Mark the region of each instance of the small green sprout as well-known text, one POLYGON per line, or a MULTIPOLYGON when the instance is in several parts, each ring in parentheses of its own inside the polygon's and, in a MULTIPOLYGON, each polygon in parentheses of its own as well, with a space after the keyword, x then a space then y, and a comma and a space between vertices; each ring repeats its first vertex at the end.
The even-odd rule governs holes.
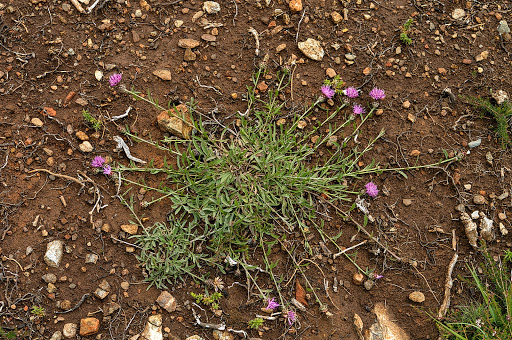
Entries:
POLYGON ((253 319, 249 321, 248 320, 248 324, 249 328, 254 329, 258 329, 264 322, 265 321, 261 318, 258 317, 253 319))
POLYGON ((101 120, 99 120, 93 117, 88 110, 84 109, 83 108, 82 115, 86 123, 90 125, 95 131, 97 131, 102 128, 102 124, 101 120))
POLYGON ((412 39, 408 36, 409 30, 414 21, 412 18, 409 18, 401 28, 400 38, 401 42, 407 45, 409 45, 412 43, 412 39))

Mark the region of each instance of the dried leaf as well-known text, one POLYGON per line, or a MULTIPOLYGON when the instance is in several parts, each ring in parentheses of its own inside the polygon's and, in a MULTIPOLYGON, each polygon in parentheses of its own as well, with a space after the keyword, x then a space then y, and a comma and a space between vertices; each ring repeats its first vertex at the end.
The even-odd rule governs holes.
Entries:
POLYGON ((300 285, 299 281, 296 281, 296 288, 295 297, 298 302, 307 307, 308 305, 307 301, 306 300, 306 292, 302 286, 300 285))

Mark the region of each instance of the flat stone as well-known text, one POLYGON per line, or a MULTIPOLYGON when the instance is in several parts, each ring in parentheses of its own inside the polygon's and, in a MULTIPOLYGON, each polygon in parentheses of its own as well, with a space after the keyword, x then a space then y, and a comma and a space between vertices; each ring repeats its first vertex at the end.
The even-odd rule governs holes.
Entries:
POLYGON ((408 297, 411 301, 418 303, 421 303, 425 301, 425 297, 423 293, 418 291, 413 291, 415 292, 410 293, 408 297))
POLYGON ((138 226, 134 224, 124 224, 126 225, 121 225, 120 229, 127 233, 131 235, 133 235, 137 234, 138 230, 138 226))
POLYGON ((216 340, 234 340, 234 335, 227 331, 213 330, 213 338, 216 340))
POLYGON ((81 319, 80 324, 80 330, 79 335, 84 336, 91 335, 96 333, 99 331, 100 323, 98 319, 91 317, 87 318, 81 319))
POLYGON ((85 259, 85 263, 91 263, 96 264, 99 258, 99 256, 95 254, 87 254, 85 259))
POLYGON ((62 332, 64 337, 67 338, 75 338, 78 326, 74 323, 67 323, 63 326, 63 330, 62 332))
POLYGON ((480 205, 485 203, 485 197, 479 194, 478 194, 473 197, 473 203, 476 204, 480 205))
POLYGON ((95 296, 102 300, 106 298, 109 294, 109 292, 103 289, 99 288, 97 288, 94 293, 95 296))
POLYGON ((75 132, 77 133, 75 134, 78 139, 82 141, 86 141, 89 140, 89 137, 85 132, 81 131, 77 131, 79 132, 75 132))
POLYGON ((321 61, 324 57, 325 53, 319 41, 316 40, 309 37, 306 41, 298 43, 298 48, 303 52, 305 56, 313 60, 317 61, 321 61))
POLYGON ((403 199, 403 204, 406 206, 410 206, 412 203, 412 199, 403 199))
POLYGON ((209 14, 217 14, 219 11, 220 13, 221 8, 219 3, 212 1, 205 1, 202 8, 203 10, 204 11, 209 14))
POLYGON ((334 24, 338 24, 339 23, 343 20, 343 16, 339 13, 335 11, 332 11, 330 15, 332 20, 334 24))
POLYGON ((202 36, 201 34, 201 39, 206 41, 209 42, 214 42, 216 41, 216 37, 214 35, 208 34, 203 34, 202 36))
POLYGON ((48 266, 57 268, 59 265, 62 258, 63 252, 63 247, 64 245, 62 241, 58 240, 50 241, 47 245, 47 250, 44 256, 44 260, 48 266))
POLYGON ((107 316, 112 314, 118 310, 120 309, 120 305, 115 302, 107 302, 103 307, 103 312, 104 316, 107 316))
POLYGON ((149 316, 148 320, 139 340, 161 340, 163 339, 162 328, 162 315, 160 314, 155 314, 157 315, 153 315, 149 316))
POLYGON ((170 81, 172 77, 171 71, 169 70, 163 69, 160 69, 153 71, 153 75, 154 75, 163 80, 170 81))
POLYGON ((75 103, 81 106, 86 106, 88 105, 88 101, 80 97, 75 100, 75 103))
POLYGON ((89 153, 93 151, 93 148, 92 144, 88 141, 84 141, 83 143, 79 144, 79 148, 82 152, 89 153))
POLYGON ((156 301, 161 307, 169 312, 172 312, 176 310, 176 301, 174 297, 167 291, 162 291, 156 301))
POLYGON ((284 43, 281 44, 276 47, 276 53, 280 53, 282 51, 286 49, 287 45, 284 43))
POLYGON ((327 68, 326 71, 326 75, 331 78, 334 78, 336 76, 336 72, 335 70, 331 68, 327 68))
POLYGON ((200 42, 196 40, 192 39, 180 39, 178 42, 178 46, 182 48, 194 48, 200 45, 200 42))
POLYGON ((190 138, 190 134, 192 130, 192 120, 190 117, 188 109, 186 105, 181 104, 168 111, 163 111, 157 116, 157 120, 159 128, 181 138, 188 139, 190 138), (189 124, 185 123, 188 122, 189 124))
POLYGON ((197 55, 193 52, 191 48, 186 48, 184 54, 184 58, 183 56, 184 61, 195 61, 197 59, 197 55))
POLYGON ((56 333, 55 331, 50 339, 51 340, 61 340, 63 335, 61 331, 56 331, 56 333))
POLYGON ((36 118, 32 118, 31 121, 32 124, 38 127, 42 127, 44 124, 39 118, 35 117, 36 118))
POLYGON ((452 18, 456 20, 461 20, 465 17, 466 13, 463 9, 459 8, 457 8, 453 10, 452 14, 452 18))

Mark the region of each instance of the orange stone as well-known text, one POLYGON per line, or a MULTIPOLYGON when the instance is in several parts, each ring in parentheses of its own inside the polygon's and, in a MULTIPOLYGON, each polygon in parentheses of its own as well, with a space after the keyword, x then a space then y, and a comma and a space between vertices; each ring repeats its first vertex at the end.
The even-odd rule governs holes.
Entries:
POLYGON ((99 329, 100 323, 99 319, 93 318, 89 318, 81 319, 80 324, 80 330, 79 334, 82 336, 85 336, 97 333, 99 329))
POLYGON ((302 2, 302 0, 290 0, 289 5, 290 8, 292 12, 297 12, 302 11, 303 7, 302 2))

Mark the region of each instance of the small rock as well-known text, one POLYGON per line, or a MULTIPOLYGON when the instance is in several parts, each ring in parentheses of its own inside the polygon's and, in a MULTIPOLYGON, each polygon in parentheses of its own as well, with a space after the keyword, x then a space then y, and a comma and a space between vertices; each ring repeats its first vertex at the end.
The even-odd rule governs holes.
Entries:
POLYGON ((93 147, 89 141, 84 141, 83 143, 79 144, 79 148, 82 152, 89 153, 93 151, 93 147))
POLYGON ((174 297, 167 291, 162 291, 156 301, 160 306, 169 312, 172 312, 176 310, 176 301, 174 297))
POLYGON ((505 220, 506 218, 506 214, 504 212, 500 212, 498 215, 498 218, 501 220, 505 220))
POLYGON ((302 0, 290 0, 289 5, 290 10, 293 12, 298 12, 302 11, 303 7, 302 2, 302 0))
POLYGON ((338 137, 335 135, 329 137, 326 143, 326 146, 329 147, 334 146, 335 143, 337 143, 338 137))
POLYGON ((208 42, 215 42, 217 38, 213 35, 209 34, 203 34, 202 36, 201 34, 201 39, 208 42))
POLYGON ((287 47, 285 43, 283 43, 279 45, 276 48, 276 53, 279 53, 285 49, 287 48, 285 47, 287 47))
POLYGON ((469 184, 464 184, 464 186, 465 190, 469 191, 470 189, 471 191, 472 185, 468 183, 469 184))
POLYGON ((205 340, 205 339, 198 335, 194 335, 192 336, 188 337, 184 340, 205 340))
POLYGON ((221 8, 219 3, 212 1, 205 1, 202 8, 203 10, 204 11, 209 14, 215 14, 219 12, 220 12, 221 8))
POLYGON ((82 141, 86 141, 89 140, 89 137, 85 132, 81 131, 77 131, 79 132, 75 132, 77 133, 75 134, 78 139, 82 141))
POLYGON ((469 142, 468 145, 469 148, 474 148, 480 146, 480 145, 482 141, 482 139, 480 138, 474 141, 469 142))
POLYGON ((509 100, 509 99, 508 95, 506 91, 500 89, 500 90, 492 92, 492 96, 496 101, 498 105, 500 105, 509 100))
POLYGON ((100 323, 98 319, 92 317, 88 318, 81 319, 80 324, 80 330, 79 334, 82 336, 85 336, 94 334, 98 332, 100 325, 100 323))
POLYGON ((161 340, 163 339, 162 328, 162 315, 160 314, 155 314, 157 315, 153 315, 149 316, 148 321, 143 332, 142 331, 141 336, 140 340, 161 340))
POLYGON ((55 240, 47 244, 47 250, 44 256, 44 260, 48 266, 57 268, 59 265, 62 258, 63 252, 63 247, 64 245, 62 241, 58 240, 55 240))
POLYGON ((456 20, 460 20, 464 18, 466 14, 464 10, 460 8, 457 8, 453 10, 452 14, 452 18, 456 20))
POLYGON ((500 35, 511 32, 507 22, 506 20, 501 20, 498 25, 497 30, 500 35))
POLYGON ((63 330, 62 332, 65 338, 75 338, 78 326, 74 323, 67 323, 63 326, 63 330))
POLYGON ((319 41, 316 40, 309 37, 306 41, 298 43, 298 48, 309 58, 316 61, 321 61, 323 58, 325 53, 319 41))
POLYGON ((178 42, 178 46, 182 48, 194 48, 200 45, 200 42, 196 40, 192 39, 180 39, 178 42))
POLYGON ((51 294, 56 292, 57 291, 57 287, 52 283, 48 283, 47 288, 47 292, 51 294))
POLYGON ((57 279, 56 275, 52 273, 48 273, 42 276, 42 280, 46 282, 47 283, 56 283, 57 279))
POLYGON ((471 215, 471 219, 475 220, 479 218, 479 211, 477 210, 475 211, 473 211, 471 215))
POLYGON ((499 224, 499 228, 502 235, 505 236, 508 234, 508 231, 504 224, 500 222, 499 224))
POLYGON ((62 332, 60 331, 56 331, 56 333, 55 331, 50 339, 51 340, 61 340, 62 338, 62 332))
POLYGON ((421 303, 425 301, 425 297, 423 293, 418 291, 415 291, 409 294, 409 299, 414 302, 419 303, 421 303))
POLYGON ((229 333, 231 332, 217 330, 213 330, 213 338, 216 340, 233 340, 234 338, 233 334, 229 333))
POLYGON ((326 75, 331 78, 334 78, 336 76, 336 72, 335 70, 331 68, 327 68, 326 71, 326 75))
POLYGON ((343 16, 339 13, 335 11, 333 11, 330 15, 332 20, 334 24, 338 24, 339 23, 343 20, 343 16))
POLYGON ((36 118, 32 118, 31 121, 32 124, 38 127, 42 127, 44 124, 39 118, 35 117, 36 118))
POLYGON ((351 53, 348 53, 344 55, 345 59, 350 61, 354 61, 356 57, 357 56, 351 53))
POLYGON ((476 204, 480 205, 485 203, 485 197, 479 194, 478 194, 473 197, 473 203, 476 204))
POLYGON ((109 294, 109 292, 101 288, 97 288, 94 293, 95 296, 102 300, 106 298, 109 294))
POLYGON ((99 258, 99 256, 95 254, 87 254, 85 259, 85 263, 91 263, 96 264, 99 258))
POLYGON ((406 100, 407 101, 404 101, 402 105, 404 109, 405 108, 407 109, 409 108, 411 104, 410 101, 406 100))
POLYGON ((184 23, 184 21, 180 20, 176 20, 174 23, 175 27, 177 28, 181 27, 184 23))
POLYGON ((133 235, 137 234, 138 230, 138 226, 134 224, 128 224, 124 225, 121 225, 120 229, 127 233, 131 235, 133 235))
POLYGON ((86 106, 88 105, 88 101, 80 97, 76 99, 75 102, 77 104, 82 106, 86 106))
POLYGON ((257 88, 260 92, 264 92, 268 89, 268 85, 264 82, 266 81, 264 81, 260 82, 257 86, 257 88))
POLYGON ((189 114, 189 111, 186 105, 181 104, 175 107, 168 111, 162 111, 157 117, 158 126, 163 130, 172 133, 172 134, 181 138, 188 139, 190 138, 190 134, 192 130, 192 121, 189 114), (185 123, 188 122, 189 124, 185 123))
POLYGON ((169 70, 164 69, 161 69, 153 71, 153 75, 154 75, 163 80, 170 81, 171 79, 171 71, 169 70))
POLYGON ((509 197, 509 193, 510 192, 506 191, 505 192, 496 198, 499 200, 503 200, 509 197))
POLYGON ((130 285, 129 282, 125 281, 122 281, 120 285, 123 290, 128 290, 130 285))
POLYGON ((119 310, 121 306, 115 302, 108 302, 103 306, 103 310, 104 316, 107 316, 112 314, 118 310, 119 310))
POLYGON ((406 206, 410 206, 412 203, 412 199, 403 199, 403 204, 406 206))
POLYGON ((193 52, 191 48, 186 48, 184 54, 183 60, 186 61, 195 61, 197 59, 197 55, 193 52))
POLYGON ((476 62, 479 62, 484 60, 488 58, 489 52, 487 51, 482 51, 479 55, 475 57, 476 62))
POLYGON ((71 301, 67 300, 62 300, 59 305, 59 308, 63 310, 67 310, 71 309, 72 306, 71 301))
POLYGON ((96 70, 95 73, 95 77, 97 81, 101 81, 103 77, 103 72, 100 70, 96 70))
POLYGON ((358 272, 354 274, 352 278, 352 281, 354 284, 359 286, 363 284, 364 279, 364 275, 361 273, 358 272))
POLYGON ((415 157, 419 156, 422 153, 419 150, 415 149, 416 150, 412 150, 409 155, 415 157))
POLYGON ((472 63, 472 60, 470 59, 463 59, 462 63, 463 61, 463 63, 468 65, 472 63))
POLYGON ((369 291, 370 290, 375 286, 375 281, 371 280, 368 280, 364 282, 364 288, 369 291))
POLYGON ((141 10, 140 9, 136 9, 134 15, 136 15, 134 16, 138 18, 142 17, 143 14, 141 10))

